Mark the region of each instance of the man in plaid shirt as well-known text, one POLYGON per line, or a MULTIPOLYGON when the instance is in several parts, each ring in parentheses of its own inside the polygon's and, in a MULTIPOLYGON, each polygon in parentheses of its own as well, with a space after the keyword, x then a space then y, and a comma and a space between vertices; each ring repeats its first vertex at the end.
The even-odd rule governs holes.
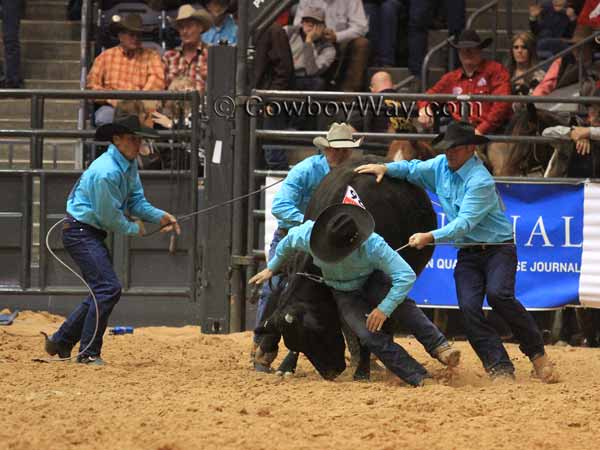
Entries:
POLYGON ((191 5, 187 4, 180 7, 176 18, 171 21, 172 25, 176 28, 180 36, 182 45, 172 50, 167 51, 163 56, 163 62, 165 66, 165 75, 167 87, 175 79, 179 77, 187 77, 194 83, 196 91, 204 94, 207 75, 207 48, 200 37, 212 26, 212 19, 209 13, 203 9, 194 9, 191 5))
MULTIPOLYGON (((141 37, 144 30, 141 16, 137 14, 132 14, 124 17, 114 16, 111 26, 112 31, 118 35, 119 45, 104 51, 96 58, 87 78, 88 89, 95 90, 163 90, 165 86, 165 79, 164 68, 159 53, 153 49, 141 48, 141 37)), ((102 105, 95 113, 95 122, 97 127, 112 122, 117 100, 99 100, 102 105)))

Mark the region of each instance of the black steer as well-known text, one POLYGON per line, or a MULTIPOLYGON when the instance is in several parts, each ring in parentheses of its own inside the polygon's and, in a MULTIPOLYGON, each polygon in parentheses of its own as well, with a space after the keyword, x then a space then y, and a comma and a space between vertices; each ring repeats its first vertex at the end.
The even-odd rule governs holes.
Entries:
MULTIPOLYGON (((332 379, 339 375, 346 367, 344 355, 345 346, 335 302, 328 287, 306 275, 298 273, 320 275, 320 270, 313 264, 310 255, 298 254, 287 266, 288 278, 285 287, 274 291, 269 302, 264 326, 256 330, 263 335, 260 346, 264 352, 276 351, 279 336, 283 336, 285 344, 291 351, 304 353, 324 379, 332 379)), ((366 208, 375 218, 376 230, 394 249, 405 245, 413 233, 434 230, 437 226, 435 214, 427 194, 421 189, 407 182, 385 177, 378 185, 374 176, 354 173, 353 169, 361 164, 380 161, 370 157, 357 162, 351 162, 333 170, 324 179, 316 190, 306 211, 305 218, 313 220, 329 205, 342 202, 348 186, 352 186, 366 208)), ((408 247, 400 253, 417 275, 422 271, 433 253, 433 247, 427 247, 421 251, 408 247)), ((378 283, 371 283, 374 287, 381 284, 381 289, 371 289, 372 295, 368 302, 376 306, 389 289, 380 276, 378 283)), ((359 368, 365 364, 364 359, 359 368)))

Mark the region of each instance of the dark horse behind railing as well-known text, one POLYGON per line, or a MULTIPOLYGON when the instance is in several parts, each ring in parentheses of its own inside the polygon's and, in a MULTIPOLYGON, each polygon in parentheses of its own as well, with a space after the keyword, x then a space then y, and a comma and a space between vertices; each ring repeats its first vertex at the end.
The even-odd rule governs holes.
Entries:
MULTIPOLYGON (((304 353, 317 370, 324 378, 333 379, 345 369, 344 351, 345 347, 335 303, 329 288, 312 277, 321 275, 319 269, 313 264, 310 256, 301 254, 291 261, 287 285, 282 292, 274 292, 269 302, 266 325, 257 331, 262 333, 261 350, 266 353, 275 352, 280 335, 283 335, 287 347, 291 350, 304 353)), ((365 206, 375 219, 375 230, 394 248, 402 247, 413 233, 434 230, 437 224, 431 202, 424 190, 407 182, 386 177, 378 185, 374 176, 355 173, 353 169, 363 163, 382 162, 380 158, 366 157, 335 169, 325 178, 316 190, 306 211, 305 218, 313 220, 329 205, 342 202, 348 186, 352 186, 365 206)), ((427 247, 422 250, 407 248, 400 253, 418 275, 422 271, 433 253, 433 247, 427 247)), ((375 303, 383 298, 389 287, 380 277, 373 285, 382 289, 369 289, 375 303)))
MULTIPOLYGON (((544 176, 550 160, 554 152, 553 146, 548 143, 537 143, 513 142, 509 143, 493 142, 487 145, 487 161, 493 176, 529 176, 533 175, 544 176)), ((548 111, 536 109, 535 104, 529 103, 526 108, 515 112, 506 129, 506 134, 514 136, 540 136, 544 128, 560 125, 567 125, 567 121, 556 114, 548 111)))

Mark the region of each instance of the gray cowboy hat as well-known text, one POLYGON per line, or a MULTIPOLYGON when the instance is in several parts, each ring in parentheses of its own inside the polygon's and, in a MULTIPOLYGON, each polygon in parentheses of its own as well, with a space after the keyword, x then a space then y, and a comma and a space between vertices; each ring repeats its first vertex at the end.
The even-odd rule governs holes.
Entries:
POLYGON ((116 15, 111 16, 111 22, 109 26, 109 29, 112 33, 117 34, 122 31, 129 31, 134 32, 141 33, 145 31, 142 16, 138 14, 129 14, 124 16, 116 15))
POLYGON ((475 134, 475 128, 470 123, 462 121, 458 122, 454 121, 449 124, 445 133, 441 133, 435 138, 431 142, 433 149, 445 151, 457 147, 467 145, 480 145, 489 142, 489 138, 475 134))
POLYGON ((359 206, 339 203, 329 206, 318 215, 313 227, 309 243, 311 251, 316 258, 326 262, 333 263, 341 260, 360 247, 363 242, 371 235, 375 227, 374 219, 368 211, 359 206))
POLYGON ((159 137, 158 133, 152 129, 141 125, 138 117, 134 115, 128 115, 115 119, 112 123, 103 125, 96 129, 95 138, 96 141, 102 141, 107 142, 112 141, 113 136, 116 134, 132 134, 144 138, 153 139, 159 137))
POLYGON ((325 137, 320 136, 313 139, 313 144, 321 150, 328 147, 337 149, 340 148, 354 148, 359 147, 362 143, 362 138, 355 140, 352 138, 353 130, 347 123, 333 123, 325 137))
POLYGON ((482 41, 476 30, 464 29, 457 38, 456 36, 448 42, 453 47, 457 49, 478 48, 482 49, 488 46, 492 43, 492 38, 487 38, 482 41))
POLYGON ((213 24, 213 19, 209 12, 202 8, 195 9, 191 4, 185 4, 180 6, 178 10, 176 18, 168 18, 169 22, 173 27, 177 27, 177 22, 189 19, 192 19, 200 22, 205 30, 207 30, 211 28, 213 24))

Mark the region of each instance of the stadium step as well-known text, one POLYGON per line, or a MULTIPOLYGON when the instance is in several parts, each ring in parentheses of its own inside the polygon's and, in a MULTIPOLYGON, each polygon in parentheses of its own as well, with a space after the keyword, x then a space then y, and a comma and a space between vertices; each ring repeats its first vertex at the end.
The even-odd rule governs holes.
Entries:
MULTIPOLYGON (((513 30, 520 29, 525 30, 529 30, 529 12, 524 2, 513 2, 512 15, 512 26, 513 30)), ((474 28, 479 29, 493 29, 494 11, 488 11, 479 16, 474 23, 474 28)), ((503 8, 503 2, 499 2, 501 7, 498 12, 498 29, 506 29, 506 9, 503 8)), ((467 18, 471 16, 478 8, 469 8, 468 6, 466 13, 467 18)))
POLYGON ((80 89, 80 82, 77 80, 57 80, 35 79, 31 78, 24 80, 25 88, 30 89, 80 89))
MULTIPOLYGON (((79 101, 75 100, 58 100, 48 99, 44 101, 44 109, 45 117, 64 120, 76 120, 79 107, 79 101)), ((0 104, 0 115, 3 119, 18 118, 30 118, 30 99, 5 99, 0 104)))
MULTIPOLYGON (((75 167, 75 156, 76 141, 60 141, 48 139, 44 141, 43 165, 45 168, 66 169, 71 169, 75 167)), ((30 146, 28 142, 22 141, 16 141, 0 140, 0 169, 22 169, 30 167, 30 146)))
MULTIPOLYGON (((80 23, 65 21, 64 15, 60 20, 22 20, 20 26, 20 32, 22 37, 28 39, 45 39, 46 41, 59 40, 79 41, 80 37, 80 23)), ((0 25, 0 31, 2 28, 1 23, 0 25)))
POLYGON ((24 19, 33 20, 66 20, 66 7, 69 1, 63 0, 42 0, 36 1, 28 0, 26 3, 25 14, 24 19))
MULTIPOLYGON (((80 42, 71 40, 50 40, 46 39, 40 40, 21 39, 21 53, 31 60, 36 60, 61 59, 74 60, 79 59, 80 55, 80 42)), ((4 58, 4 49, 2 45, 0 48, 0 55, 4 58)))
POLYGON ((63 80, 79 80, 80 72, 80 60, 74 60, 39 59, 38 60, 30 59, 25 59, 22 63, 23 77, 27 79, 63 80))
MULTIPOLYGON (((44 123, 44 129, 50 129, 73 130, 77 129, 77 119, 72 120, 56 119, 46 117, 44 123)), ((14 130, 31 129, 30 124, 30 119, 0 118, 0 129, 14 130)))

